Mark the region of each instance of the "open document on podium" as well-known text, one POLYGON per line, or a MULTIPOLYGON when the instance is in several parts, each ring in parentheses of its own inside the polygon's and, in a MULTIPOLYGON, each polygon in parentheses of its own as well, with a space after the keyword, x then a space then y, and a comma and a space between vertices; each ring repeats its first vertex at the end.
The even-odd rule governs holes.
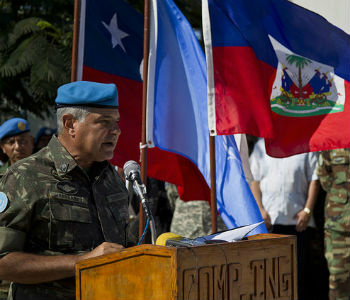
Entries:
POLYGON ((233 242, 241 240, 250 232, 255 228, 262 224, 263 221, 257 223, 249 225, 239 227, 225 231, 220 232, 213 234, 192 239, 187 238, 183 237, 179 238, 174 238, 170 237, 170 238, 166 240, 165 245, 168 246, 173 246, 177 247, 184 246, 182 247, 191 246, 196 246, 214 243, 233 242))

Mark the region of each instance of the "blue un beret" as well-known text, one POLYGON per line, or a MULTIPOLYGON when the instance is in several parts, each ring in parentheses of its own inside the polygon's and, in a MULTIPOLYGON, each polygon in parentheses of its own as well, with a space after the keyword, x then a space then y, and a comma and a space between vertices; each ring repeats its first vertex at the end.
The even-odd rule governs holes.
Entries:
POLYGON ((20 118, 13 118, 4 122, 0 127, 0 140, 4 139, 4 138, 13 136, 26 132, 30 131, 29 123, 24 119, 20 118))
POLYGON ((57 107, 72 106, 102 107, 112 107, 118 108, 118 93, 115 84, 107 84, 94 82, 84 81, 76 81, 60 86, 57 91, 57 96, 55 101, 57 107))

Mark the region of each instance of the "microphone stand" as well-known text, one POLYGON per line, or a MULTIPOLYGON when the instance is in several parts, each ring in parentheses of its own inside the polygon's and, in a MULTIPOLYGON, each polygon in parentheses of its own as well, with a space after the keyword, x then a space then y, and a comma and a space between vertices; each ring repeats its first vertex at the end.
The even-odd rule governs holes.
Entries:
POLYGON ((146 195, 146 188, 144 184, 139 185, 135 179, 133 182, 133 187, 136 193, 139 197, 143 208, 147 217, 148 217, 150 221, 151 237, 152 243, 154 246, 156 241, 157 235, 156 230, 155 223, 150 207, 145 195, 146 195))

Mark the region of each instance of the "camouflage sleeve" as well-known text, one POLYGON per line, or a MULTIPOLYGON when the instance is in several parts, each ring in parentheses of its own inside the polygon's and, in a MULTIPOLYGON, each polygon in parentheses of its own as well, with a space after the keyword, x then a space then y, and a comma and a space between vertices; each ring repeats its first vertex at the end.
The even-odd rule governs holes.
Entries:
POLYGON ((26 233, 29 227, 31 216, 30 210, 26 203, 22 200, 21 196, 25 195, 25 190, 17 184, 16 175, 9 170, 0 181, 0 190, 7 202, 5 209, 0 214, 0 257, 10 252, 23 250, 24 244, 26 237, 26 233))
POLYGON ((176 201, 179 197, 177 187, 175 184, 172 184, 167 182, 165 185, 165 188, 168 199, 171 207, 174 212, 175 209, 175 205, 176 201))
POLYGON ((319 178, 322 188, 327 192, 329 192, 331 188, 333 175, 332 172, 330 155, 329 151, 324 151, 319 154, 318 165, 317 170, 317 174, 319 178))

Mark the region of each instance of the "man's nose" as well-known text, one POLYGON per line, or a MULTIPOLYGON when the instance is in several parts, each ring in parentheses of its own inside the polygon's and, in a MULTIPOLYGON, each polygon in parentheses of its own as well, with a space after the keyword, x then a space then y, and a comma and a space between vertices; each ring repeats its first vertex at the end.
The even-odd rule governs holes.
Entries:
POLYGON ((14 145, 14 149, 17 150, 21 149, 22 144, 18 141, 15 141, 14 145))
POLYGON ((115 124, 111 130, 113 134, 121 135, 119 134, 121 134, 121 130, 118 124, 115 124))

